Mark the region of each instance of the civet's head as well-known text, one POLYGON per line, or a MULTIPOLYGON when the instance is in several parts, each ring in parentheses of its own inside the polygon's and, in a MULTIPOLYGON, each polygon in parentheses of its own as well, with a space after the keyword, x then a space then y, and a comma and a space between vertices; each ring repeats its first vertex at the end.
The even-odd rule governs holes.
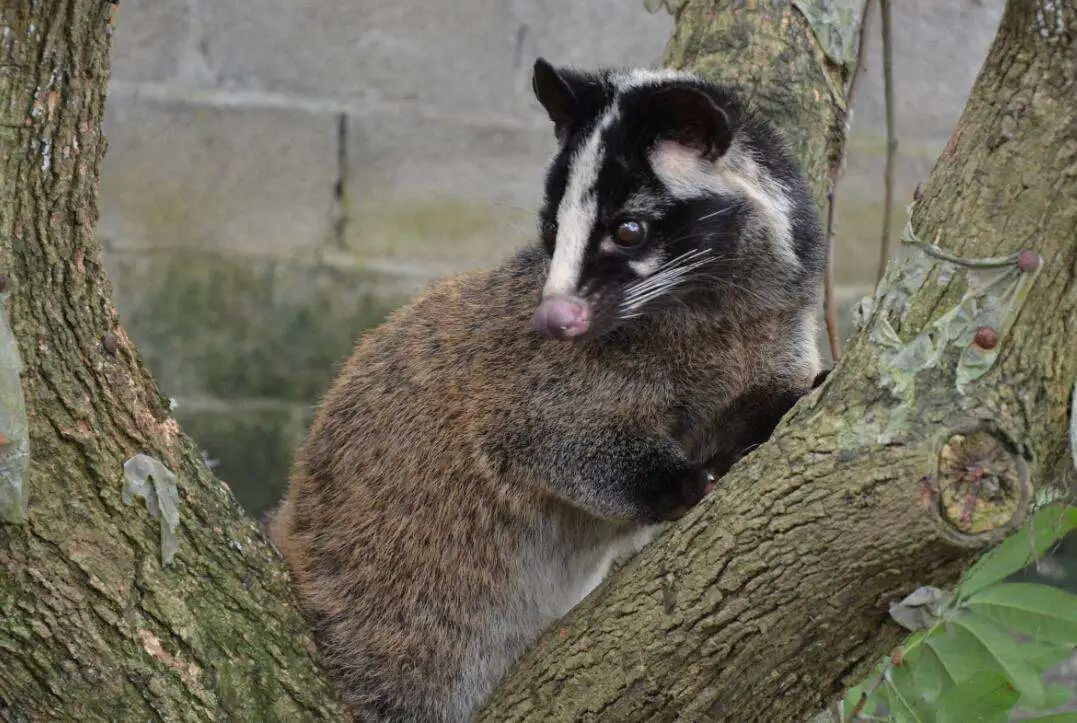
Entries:
POLYGON ((728 91, 681 72, 638 70, 586 74, 555 68, 540 58, 534 65, 533 90, 553 121, 559 148, 548 169, 544 205, 540 213, 541 235, 551 261, 540 304, 535 313, 536 328, 554 338, 569 339, 598 335, 639 318, 675 308, 701 308, 733 316, 770 313, 812 303, 826 254, 814 206, 801 174, 775 133, 748 113, 728 91))

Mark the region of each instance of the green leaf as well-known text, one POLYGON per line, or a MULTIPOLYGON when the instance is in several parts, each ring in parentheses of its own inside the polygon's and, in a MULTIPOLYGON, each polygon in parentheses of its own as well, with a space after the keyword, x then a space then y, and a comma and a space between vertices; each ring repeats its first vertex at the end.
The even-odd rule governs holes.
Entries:
POLYGON ((966 602, 969 610, 980 616, 988 618, 1001 625, 1033 637, 1059 645, 1077 645, 1077 596, 1060 589, 1036 583, 1007 583, 992 586, 973 595, 966 602))
POLYGON ((996 548, 983 557, 969 569, 957 590, 958 597, 966 597, 995 583, 1022 569, 1041 556, 1052 544, 1077 527, 1077 507, 1058 504, 1053 504, 1040 509, 1032 517, 1020 530, 1006 539, 996 548))
POLYGON ((950 679, 959 685, 978 672, 998 668, 987 651, 972 634, 962 627, 952 626, 947 632, 930 636, 924 643, 937 657, 950 679))
POLYGON ((1077 723, 1077 712, 1064 712, 1023 719, 1027 722, 1048 723, 1077 723))
POLYGON ((1005 723, 1008 712, 1018 700, 1019 694, 1006 677, 997 671, 983 670, 970 677, 961 684, 945 692, 939 699, 937 714, 939 723, 1005 723))
POLYGON ((906 656, 905 663, 909 666, 916 688, 926 703, 934 704, 943 691, 954 686, 954 682, 933 649, 927 646, 923 646, 906 656))
POLYGON ((1059 663, 1069 659, 1074 653, 1074 647, 1070 645, 1057 645, 1040 641, 1028 641, 1021 644, 1026 648, 1030 648, 1028 655, 1030 662, 1041 671, 1047 671, 1059 663))
POLYGON ((927 723, 935 721, 935 716, 933 710, 922 698, 921 694, 916 685, 909 667, 904 664, 900 666, 892 666, 887 670, 884 681, 887 697, 890 703, 891 714, 898 722, 909 721, 916 723, 927 723))
POLYGON ((1023 698, 1018 701, 1017 707, 1028 711, 1051 710, 1058 708, 1066 704, 1072 698, 1072 693, 1066 685, 1054 683, 1046 686, 1046 695, 1042 706, 1035 706, 1031 704, 1023 698))
POLYGON ((988 619, 972 614, 966 614, 954 618, 952 622, 968 631, 986 651, 991 663, 987 668, 999 670, 1010 680, 1022 696, 1035 706, 1043 706, 1046 694, 1040 671, 1032 665, 1018 641, 1009 633, 988 619))
POLYGON ((874 679, 874 674, 865 681, 847 690, 846 694, 842 702, 842 710, 844 718, 849 718, 851 711, 855 710, 860 701, 862 695, 866 694, 866 688, 868 680, 874 679))
POLYGON ((1074 653, 1074 646, 1054 643, 1049 641, 1035 640, 1021 640, 1020 647, 1023 654, 1032 666, 1042 673, 1052 668, 1059 663, 1069 659, 1074 653))
POLYGON ((888 663, 888 659, 884 659, 872 671, 863 682, 849 689, 843 701, 843 715, 847 719, 851 717, 851 713, 860 702, 862 693, 866 695, 869 689, 873 689, 861 709, 858 715, 869 715, 874 712, 884 697, 881 692, 881 686, 873 686, 873 683, 879 679, 888 663))

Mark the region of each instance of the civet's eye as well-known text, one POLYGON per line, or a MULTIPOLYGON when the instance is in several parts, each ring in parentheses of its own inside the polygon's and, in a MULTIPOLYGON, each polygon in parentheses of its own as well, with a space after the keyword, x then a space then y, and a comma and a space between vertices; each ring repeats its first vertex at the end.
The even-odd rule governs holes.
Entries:
POLYGON ((614 239, 619 245, 626 246, 633 246, 639 244, 645 239, 647 230, 645 223, 633 220, 628 220, 620 223, 616 228, 614 234, 614 239))

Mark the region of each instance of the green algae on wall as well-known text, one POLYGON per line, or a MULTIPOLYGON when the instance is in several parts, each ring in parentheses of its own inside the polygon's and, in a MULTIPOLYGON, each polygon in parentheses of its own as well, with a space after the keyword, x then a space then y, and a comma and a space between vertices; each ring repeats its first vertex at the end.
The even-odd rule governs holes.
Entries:
POLYGON ((498 259, 507 257, 516 249, 535 240, 535 216, 532 211, 507 204, 443 195, 398 198, 380 197, 375 193, 354 206, 347 226, 346 245, 358 258, 397 261, 445 273, 490 265, 498 259))
POLYGON ((198 442, 216 476, 228 483, 238 500, 248 512, 256 516, 276 505, 284 491, 294 452, 302 440, 313 413, 313 404, 267 401, 237 401, 181 403, 175 411, 175 416, 187 433, 198 442))
POLYGON ((298 260, 256 259, 190 251, 112 254, 105 260, 115 284, 123 323, 166 396, 176 400, 174 414, 251 514, 257 514, 275 504, 285 485, 292 458, 316 404, 363 330, 375 325, 407 298, 412 287, 394 277, 360 269, 342 269, 298 260))

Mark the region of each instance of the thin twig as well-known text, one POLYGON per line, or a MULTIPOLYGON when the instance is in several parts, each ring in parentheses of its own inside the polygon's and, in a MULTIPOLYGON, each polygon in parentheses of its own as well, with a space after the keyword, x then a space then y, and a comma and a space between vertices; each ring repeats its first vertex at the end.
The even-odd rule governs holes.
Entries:
POLYGON ((936 245, 925 242, 916 235, 911 224, 911 205, 909 215, 902 237, 902 241, 907 244, 919 248, 932 257, 964 267, 985 269, 1000 268, 1017 264, 1021 253, 1014 253, 1006 256, 975 259, 970 259, 958 257, 944 251, 936 245))
POLYGON ((892 668, 892 663, 888 662, 871 686, 863 691, 859 699, 853 708, 843 720, 843 723, 849 723, 860 717, 869 699, 881 685, 887 673, 892 668))
MULTIPOLYGON (((845 146, 843 142, 839 156, 831 166, 828 181, 828 205, 826 235, 828 251, 824 279, 824 315, 830 351, 834 362, 840 361, 842 354, 840 338, 838 331, 836 302, 834 291, 833 256, 837 188, 843 172, 845 163, 845 146)), ((863 60, 865 53, 865 40, 867 33, 867 24, 873 0, 866 0, 863 13, 857 52, 856 64, 849 79, 846 94, 845 134, 847 135, 858 79, 863 73, 863 60)))
POLYGON ((834 297, 834 201, 841 171, 839 170, 831 175, 829 188, 826 193, 827 204, 826 219, 826 269, 823 275, 823 316, 826 320, 826 337, 830 345, 830 357, 834 359, 835 363, 841 361, 841 338, 838 334, 838 304, 834 297))
POLYGON ((994 257, 979 259, 964 259, 950 254, 930 244, 916 240, 905 242, 921 249, 929 255, 939 259, 965 267, 987 269, 1017 265, 1020 254, 1016 253, 1003 257, 994 257))
POLYGON ((828 192, 828 207, 827 234, 828 250, 824 278, 824 312, 825 322, 831 356, 835 363, 841 360, 842 356, 840 337, 838 332, 836 302, 834 293, 833 270, 833 220, 835 204, 835 197, 836 177, 830 184, 828 192))
POLYGON ((894 190, 894 168, 898 143, 896 133, 892 54, 892 33, 890 0, 880 0, 882 51, 887 147, 884 176, 884 203, 880 255, 877 273, 877 282, 883 278, 890 253, 891 224, 894 190))

